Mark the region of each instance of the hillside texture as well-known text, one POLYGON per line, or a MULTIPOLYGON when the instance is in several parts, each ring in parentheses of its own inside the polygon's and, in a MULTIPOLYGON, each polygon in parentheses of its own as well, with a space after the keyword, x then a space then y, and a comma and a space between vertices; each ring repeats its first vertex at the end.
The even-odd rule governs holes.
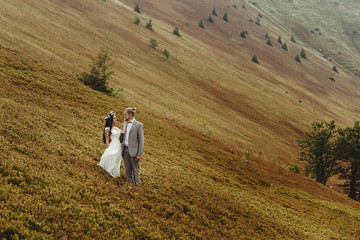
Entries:
POLYGON ((9 239, 118 239, 159 239, 164 238, 221 239, 360 239, 360 204, 327 187, 287 170, 288 163, 297 161, 296 141, 313 120, 335 120, 341 126, 347 126, 359 119, 359 79, 344 67, 339 66, 340 74, 336 75, 331 69, 333 64, 300 40, 296 44, 287 40, 289 50, 283 50, 276 40, 279 35, 288 40, 292 34, 250 4, 237 2, 237 8, 224 1, 142 1, 140 5, 142 12, 140 26, 134 24, 134 1, 43 0, 41 4, 37 1, 3 0, 0 4, 0 125, 0 238, 9 239), (105 148, 101 141, 104 116, 112 109, 120 115, 126 106, 137 106, 136 119, 144 124, 145 146, 141 167, 143 187, 124 187, 125 173, 121 167, 121 178, 113 179, 96 166, 105 148), (92 90, 77 80, 76 74, 86 70, 101 48, 107 48, 113 55, 115 73, 109 84, 115 89, 122 88, 120 97, 111 97, 92 90), (303 47, 309 57, 300 64, 293 59, 303 47), (205 21, 215 5, 218 14, 213 25, 205 21), (160 42, 157 50, 149 46, 150 37, 160 42), (251 23, 249 19, 255 20, 258 14, 262 14, 261 26, 251 23), (275 47, 266 46, 265 32, 267 31, 275 47), (171 56, 168 61, 162 54, 163 48, 170 49, 171 56), (154 31, 146 29, 145 24, 151 17, 154 31), (175 25, 179 27, 182 38, 172 34, 175 25), (249 32, 248 39, 241 38, 239 34, 245 29, 249 32), (255 53, 261 65, 249 61, 255 53), (205 29, 197 27, 199 19, 204 19, 205 29), (228 13, 229 23, 221 19, 224 12, 228 13), (328 80, 332 73, 337 81, 328 80))
POLYGON ((255 239, 339 239, 345 237, 349 239, 358 239, 360 235, 359 229, 360 205, 312 181, 277 167, 258 156, 240 154, 232 151, 222 144, 163 117, 158 117, 145 110, 139 111, 137 119, 145 124, 146 145, 141 167, 143 183, 141 188, 123 186, 125 171, 121 169, 121 178, 114 180, 104 172, 97 164, 104 147, 101 143, 102 116, 108 107, 125 108, 125 102, 92 91, 65 73, 53 67, 45 65, 18 52, 1 47, 0 76, 2 80, 1 97, 1 157, 0 167, 1 181, 0 202, 1 206, 0 221, 1 237, 9 239, 37 237, 46 239, 77 238, 109 239, 114 238, 193 238, 206 239, 210 238, 255 239))
POLYGON ((286 1, 272 0, 270 1, 257 1, 256 6, 266 14, 280 24, 299 39, 307 43, 316 50, 326 59, 333 62, 334 65, 342 65, 360 77, 360 14, 358 10, 360 8, 360 4, 358 0, 343 1, 343 2, 320 0, 322 1, 286 1))

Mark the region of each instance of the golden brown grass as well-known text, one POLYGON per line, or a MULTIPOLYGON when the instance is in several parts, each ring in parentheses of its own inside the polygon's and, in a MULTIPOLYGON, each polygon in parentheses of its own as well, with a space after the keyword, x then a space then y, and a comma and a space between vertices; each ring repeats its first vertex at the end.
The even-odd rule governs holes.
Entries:
MULTIPOLYGON (((142 7, 142 26, 133 25, 134 13, 110 1, 45 1, 40 5, 36 0, 24 1, 0 1, 0 42, 1 46, 0 62, 1 96, 0 204, 1 210, 0 227, 2 238, 12 234, 21 237, 110 239, 115 238, 166 238, 299 239, 359 239, 359 204, 325 187, 286 170, 287 164, 296 159, 296 140, 311 121, 335 119, 342 125, 350 125, 359 117, 357 84, 350 73, 344 72, 335 84, 327 80, 330 65, 308 47, 309 60, 300 66, 292 61, 298 47, 289 42, 289 52, 282 51, 279 45, 270 50, 262 38, 267 31, 273 39, 280 33, 287 33, 268 19, 263 21, 261 29, 247 20, 257 15, 256 9, 240 10, 231 9, 229 25, 216 19, 216 24, 203 31, 196 27, 199 17, 194 12, 207 16, 214 4, 209 5, 209 10, 193 1, 190 11, 180 0, 173 6, 166 1, 161 5, 144 0, 142 7), (136 118, 144 123, 146 137, 144 157, 141 168, 143 187, 130 189, 122 186, 124 179, 124 169, 120 179, 113 180, 96 165, 104 149, 101 140, 102 118, 111 109, 120 112, 127 105, 137 106, 139 110, 136 118), (77 81, 74 72, 84 71, 101 47, 107 47, 113 54, 116 65, 115 76, 110 83, 113 88, 125 87, 125 98, 112 98, 91 90, 77 81), (250 32, 248 41, 241 40, 237 28, 240 24, 250 32), (159 50, 155 51, 147 45, 151 36, 159 41, 159 50), (154 32, 147 31, 143 25, 151 17, 154 22, 154 32), (183 37, 179 39, 171 33, 175 25, 179 26, 183 37), (261 64, 257 66, 249 61, 255 50, 261 64), (167 61, 162 55, 163 48, 171 49, 171 60, 167 61), (50 65, 47 60, 55 55, 55 62, 50 65), (18 9, 28 9, 26 14, 18 9)), ((217 8, 219 13, 227 7, 223 4, 217 8)), ((136 5, 134 1, 123 1, 130 6, 136 5)))
POLYGON ((1 92, 1 157, 0 169, 1 190, 0 194, 1 212, 0 228, 2 237, 6 237, 58 239, 63 237, 97 239, 122 238, 196 238, 200 239, 217 238, 248 239, 322 239, 339 238, 357 239, 360 235, 358 222, 360 205, 314 182, 269 163, 254 154, 243 155, 231 150, 222 143, 148 110, 140 109, 137 119, 145 124, 146 137, 145 152, 141 167, 143 187, 124 188, 124 170, 120 169, 122 178, 114 180, 102 171, 97 165, 104 147, 101 143, 102 116, 110 109, 121 109, 127 104, 120 99, 109 97, 93 91, 55 67, 45 65, 16 51, 0 48, 0 76, 3 81, 1 92))

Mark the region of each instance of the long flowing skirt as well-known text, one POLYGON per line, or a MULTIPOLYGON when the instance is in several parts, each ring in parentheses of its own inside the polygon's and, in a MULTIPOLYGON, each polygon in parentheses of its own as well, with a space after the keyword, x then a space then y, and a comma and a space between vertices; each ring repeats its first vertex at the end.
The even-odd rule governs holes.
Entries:
POLYGON ((100 166, 106 171, 113 177, 115 178, 120 176, 121 154, 121 146, 120 141, 116 140, 112 140, 108 147, 104 152, 98 165, 100 166))

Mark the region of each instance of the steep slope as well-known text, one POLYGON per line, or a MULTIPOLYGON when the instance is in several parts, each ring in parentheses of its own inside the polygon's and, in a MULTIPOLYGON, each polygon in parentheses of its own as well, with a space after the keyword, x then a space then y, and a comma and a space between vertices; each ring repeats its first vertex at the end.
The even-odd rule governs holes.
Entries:
POLYGON ((0 195, 0 237, 10 239, 44 238, 49 239, 70 238, 113 239, 117 238, 130 239, 188 238, 207 239, 211 238, 248 239, 326 239, 337 238, 358 239, 360 235, 359 229, 360 205, 333 191, 301 176, 275 166, 264 159, 250 154, 244 156, 227 148, 223 143, 202 135, 163 116, 144 109, 139 111, 136 118, 145 124, 146 145, 141 168, 143 183, 141 188, 124 188, 124 168, 120 169, 122 178, 115 180, 103 172, 97 165, 104 147, 101 143, 102 118, 108 109, 123 108, 130 103, 92 91, 56 67, 44 64, 20 52, 0 47, 1 108, 0 195))
POLYGON ((318 51, 327 59, 335 65, 341 64, 359 77, 360 77, 360 15, 359 11, 360 7, 359 1, 354 0, 342 2, 332 1, 284 1, 272 0, 270 1, 256 1, 256 6, 269 16, 295 35, 299 39, 308 44, 318 51))
POLYGON ((134 25, 133 1, 43 0, 40 5, 39 1, 2 0, 0 4, 0 77, 1 81, 0 192, 0 233, 2 238, 25 238, 42 237, 48 239, 65 237, 102 239, 125 238, 164 238, 301 239, 359 239, 359 204, 326 187, 286 170, 287 163, 295 160, 297 153, 295 141, 312 121, 335 119, 340 126, 351 125, 359 116, 358 78, 339 66, 340 73, 334 83, 328 79, 332 72, 332 65, 306 44, 288 42, 289 51, 284 51, 275 40, 280 33, 286 40, 292 35, 263 14, 260 27, 247 20, 256 18, 260 12, 249 4, 245 9, 231 7, 230 1, 141 1, 141 26, 134 25), (141 170, 144 185, 140 188, 123 188, 124 170, 120 179, 112 179, 98 168, 97 164, 104 148, 101 142, 102 119, 111 109, 120 113, 124 107, 136 105, 139 110, 137 119, 145 124, 145 152, 141 170), (124 87, 125 96, 118 98, 109 97, 83 86, 76 78, 75 74, 88 69, 88 65, 102 47, 110 49, 115 63, 115 74, 110 83, 113 88, 124 87), (206 29, 196 27, 200 18, 206 19, 214 5, 219 13, 213 25, 205 21, 206 29), (309 56, 301 65, 293 60, 303 47, 309 56), (150 37, 158 40, 159 46, 156 51, 148 46, 150 37), (266 45, 264 36, 267 31, 274 43, 274 48, 266 45), (152 17, 155 31, 147 30, 144 25, 152 17), (170 62, 161 54, 164 47, 171 51, 170 62), (247 40, 240 38, 239 33, 246 29, 250 33, 247 40), (171 33, 175 26, 180 27, 181 39, 171 33), (254 64, 250 60, 255 52, 261 65, 254 64), (220 19, 226 10, 229 16, 228 24, 220 19))
POLYGON ((335 119, 341 126, 350 125, 359 117, 358 103, 359 93, 353 90, 358 88, 359 84, 352 74, 339 67, 341 74, 335 76, 336 82, 329 81, 332 65, 303 43, 293 44, 287 40, 289 51, 284 51, 275 40, 280 33, 284 39, 289 39, 291 35, 264 15, 260 27, 248 21, 251 17, 254 21, 260 12, 251 6, 235 9, 223 1, 142 1, 141 6, 142 11, 140 27, 133 23, 135 14, 132 9, 136 1, 123 1, 91 2, 83 0, 75 3, 71 1, 46 1, 41 6, 35 1, 6 1, 1 2, 2 15, 1 42, 4 46, 19 47, 44 60, 54 57, 57 65, 68 73, 84 71, 92 59, 102 47, 108 48, 115 58, 115 74, 111 84, 114 88, 124 87, 126 99, 158 114, 164 115, 187 126, 225 142, 234 149, 260 151, 276 161, 287 163, 296 158, 296 139, 301 137, 301 133, 314 120, 326 120, 335 119), (199 19, 206 19, 215 5, 219 16, 214 18, 216 24, 205 23, 207 29, 202 29, 197 26, 199 19), (300 64, 294 61, 295 55, 299 53, 301 48, 305 48, 309 59, 300 64), (150 38, 155 38, 159 43, 158 51, 150 48, 148 43, 150 38), (265 44, 264 34, 268 32, 274 44, 273 48, 265 44), (163 48, 170 49, 171 58, 168 62, 162 55, 163 48), (154 31, 147 30, 144 25, 151 17, 153 21, 154 31), (180 27, 181 39, 171 33, 175 26, 180 27), (250 61, 255 52, 262 64, 257 65, 250 61), (247 41, 238 34, 244 29, 248 30, 249 34, 247 41), (229 22, 224 22, 220 16, 228 10, 229 22))

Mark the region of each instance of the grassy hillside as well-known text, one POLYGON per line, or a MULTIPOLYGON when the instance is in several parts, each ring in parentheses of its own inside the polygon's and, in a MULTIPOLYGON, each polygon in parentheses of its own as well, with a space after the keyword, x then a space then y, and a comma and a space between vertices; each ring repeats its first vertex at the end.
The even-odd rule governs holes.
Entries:
POLYGON ((243 151, 247 149, 262 153, 273 159, 287 164, 291 161, 295 161, 297 149, 295 141, 313 120, 326 120, 335 119, 341 126, 352 125, 359 116, 359 93, 353 90, 359 87, 359 83, 352 74, 339 66, 340 74, 334 75, 336 82, 329 81, 332 65, 305 44, 294 44, 287 40, 289 51, 285 51, 275 42, 280 33, 284 40, 290 38, 290 33, 286 32, 264 15, 260 27, 248 21, 251 17, 254 21, 260 12, 249 5, 244 9, 240 5, 237 10, 223 1, 196 2, 192 1, 164 1, 160 2, 144 1, 140 4, 142 21, 139 26, 134 24, 134 11, 135 1, 90 1, 82 0, 75 3, 71 1, 46 1, 41 6, 35 1, 2 1, 1 6, 1 36, 0 41, 4 46, 22 49, 42 62, 54 57, 56 65, 68 74, 84 71, 103 46, 114 55, 115 74, 110 84, 115 88, 124 87, 125 98, 134 105, 149 109, 154 113, 164 115, 193 129, 225 142, 232 148, 243 151), (197 26, 199 19, 206 19, 215 5, 219 16, 214 18, 216 24, 205 23, 207 29, 202 29, 197 26), (308 60, 299 65, 293 58, 305 47, 308 55, 308 60), (155 50, 148 46, 150 38, 156 38, 160 46, 155 50), (265 44, 264 34, 268 32, 274 44, 273 48, 265 44), (154 31, 147 30, 144 26, 151 17, 153 21, 154 31), (168 62, 161 52, 166 48, 170 50, 171 58, 168 62), (247 41, 238 35, 244 29, 248 30, 249 34, 247 41), (258 65, 250 61, 255 52, 262 64, 258 65), (182 38, 175 36, 172 32, 175 26, 179 27, 182 38), (224 11, 228 11, 229 23, 224 22, 221 18, 224 11), (26 14, 19 9, 26 9, 26 14))
POLYGON ((274 0, 270 1, 256 1, 256 6, 269 16, 280 24, 299 39, 307 43, 335 65, 342 65, 360 77, 360 22, 359 13, 360 3, 356 0, 352 0, 343 2, 331 1, 283 1, 274 0))
POLYGON ((1 109, 0 162, 0 237, 5 238, 41 238, 48 239, 71 238, 108 239, 119 238, 264 239, 359 239, 360 205, 344 196, 301 175, 290 173, 287 169, 288 163, 296 161, 297 151, 295 139, 302 137, 302 133, 312 121, 335 119, 340 126, 351 125, 359 118, 359 81, 353 74, 340 66, 335 82, 329 80, 332 64, 304 43, 294 44, 287 40, 289 51, 284 51, 276 41, 279 34, 288 40, 291 34, 264 14, 260 27, 248 21, 261 13, 250 5, 243 9, 239 1, 237 10, 224 1, 142 1, 140 5, 143 12, 140 27, 133 23, 135 1, 59 1, 44 0, 41 5, 37 1, 3 0, 0 4, 0 105, 1 109), (121 178, 114 180, 96 166, 104 149, 101 139, 104 116, 111 110, 121 113, 126 106, 136 106, 139 110, 136 117, 145 126, 145 150, 141 168, 143 185, 140 189, 123 187, 125 171, 121 168, 121 178), (124 96, 112 98, 83 86, 76 78, 75 74, 86 70, 102 47, 109 49, 115 63, 115 73, 109 84, 115 88, 124 87, 124 96), (206 29, 196 27, 200 18, 206 19, 214 5, 219 13, 213 25, 204 21, 206 29), (309 58, 300 65, 293 60, 302 48, 306 49, 309 58), (157 51, 148 46, 151 36, 159 41, 157 51), (264 36, 267 31, 275 47, 266 46, 264 36), (144 25, 151 17, 155 31, 147 30, 144 25), (162 54, 164 47, 172 53, 169 62, 162 54), (176 25, 180 28, 181 39, 171 33, 176 25), (240 37, 239 33, 246 29, 250 33, 247 40, 240 37), (228 10, 229 22, 225 23, 220 17, 228 10), (255 52, 261 65, 249 61, 255 52))
POLYGON ((0 171, 1 177, 0 202, 2 210, 0 214, 0 237, 9 239, 38 237, 46 239, 77 238, 109 239, 114 238, 199 238, 266 239, 271 238, 282 239, 357 239, 360 235, 359 229, 360 205, 327 188, 265 161, 262 156, 246 155, 232 151, 223 143, 198 133, 161 115, 156 115, 145 109, 141 109, 135 118, 144 123, 146 135, 145 151, 141 168, 143 183, 141 188, 129 188, 122 186, 125 180, 123 167, 121 171, 121 178, 114 180, 102 171, 97 165, 104 146, 101 142, 102 117, 106 114, 108 109, 121 109, 130 104, 120 99, 112 98, 90 90, 56 67, 46 65, 20 52, 0 47, 0 76, 2 80, 1 97, 1 154, 0 171))

